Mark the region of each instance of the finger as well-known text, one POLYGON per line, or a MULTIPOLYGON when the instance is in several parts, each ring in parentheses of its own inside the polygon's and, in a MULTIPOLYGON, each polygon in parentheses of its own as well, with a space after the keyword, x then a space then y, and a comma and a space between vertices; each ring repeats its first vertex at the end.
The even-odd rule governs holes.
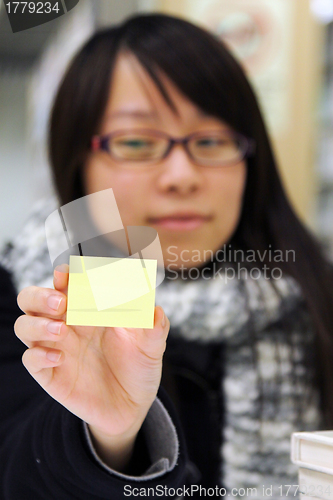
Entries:
POLYGON ((62 292, 67 295, 68 284, 69 272, 69 267, 66 263, 61 265, 57 266, 54 271, 54 277, 53 281, 55 289, 62 292))
POLYGON ((157 306, 155 307, 154 318, 154 328, 156 328, 159 330, 164 332, 169 331, 170 323, 164 312, 162 307, 161 306, 157 306))
POLYGON ((37 342, 49 341, 56 342, 64 339, 68 333, 69 329, 63 321, 56 321, 41 317, 22 315, 16 321, 14 325, 14 330, 16 335, 23 343, 29 347, 33 346, 37 342))
POLYGON ((170 324, 168 319, 163 310, 161 306, 156 306, 154 314, 154 327, 151 329, 145 329, 142 331, 141 342, 141 347, 144 352, 151 358, 156 360, 160 359, 164 352, 166 347, 166 341, 169 330, 170 324))
POLYGON ((32 286, 22 290, 18 296, 17 302, 22 311, 31 315, 43 315, 51 317, 60 318, 66 312, 67 298, 64 294, 58 291, 50 289, 32 286))
POLYGON ((61 365, 65 357, 63 352, 59 350, 47 348, 40 346, 36 346, 25 351, 22 357, 23 364, 32 376, 36 375, 43 369, 55 367, 61 365))

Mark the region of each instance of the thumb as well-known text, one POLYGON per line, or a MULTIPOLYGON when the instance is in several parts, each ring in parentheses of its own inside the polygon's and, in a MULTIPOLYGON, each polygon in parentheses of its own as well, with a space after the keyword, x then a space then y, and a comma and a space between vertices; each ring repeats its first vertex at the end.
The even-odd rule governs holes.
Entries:
POLYGON ((159 359, 163 355, 166 345, 166 341, 170 327, 170 323, 163 310, 160 306, 155 307, 154 322, 154 327, 151 329, 144 329, 143 339, 141 336, 143 350, 150 356, 154 359, 159 359))

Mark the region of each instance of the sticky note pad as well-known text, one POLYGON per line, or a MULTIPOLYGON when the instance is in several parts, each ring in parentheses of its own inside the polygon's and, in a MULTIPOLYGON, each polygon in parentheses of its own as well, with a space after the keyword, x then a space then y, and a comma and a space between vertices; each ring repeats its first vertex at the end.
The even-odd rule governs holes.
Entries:
POLYGON ((153 328, 154 320, 155 293, 157 261, 156 259, 92 257, 88 256, 76 256, 70 255, 68 302, 66 324, 71 325, 140 328, 153 328))

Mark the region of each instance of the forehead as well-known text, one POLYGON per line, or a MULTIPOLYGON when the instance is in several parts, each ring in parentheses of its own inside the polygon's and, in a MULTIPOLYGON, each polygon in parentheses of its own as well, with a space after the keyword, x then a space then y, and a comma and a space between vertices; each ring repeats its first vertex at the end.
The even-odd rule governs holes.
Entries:
POLYGON ((107 117, 112 119, 129 116, 133 116, 139 118, 145 117, 158 118, 161 114, 166 115, 188 114, 191 115, 205 115, 199 108, 180 92, 170 79, 163 75, 158 75, 167 93, 174 104, 177 111, 176 113, 165 100, 160 91, 155 83, 138 61, 132 54, 128 55, 120 55, 117 60, 114 68, 106 112, 107 117))
POLYGON ((110 86, 109 96, 99 132, 101 134, 106 134, 115 129, 140 126, 150 128, 162 128, 170 134, 178 133, 185 134, 191 133, 198 129, 215 128, 231 129, 226 121, 206 113, 181 92, 175 84, 165 75, 161 72, 158 77, 172 103, 173 107, 166 101, 160 90, 147 72, 133 54, 120 54, 115 65, 110 86))

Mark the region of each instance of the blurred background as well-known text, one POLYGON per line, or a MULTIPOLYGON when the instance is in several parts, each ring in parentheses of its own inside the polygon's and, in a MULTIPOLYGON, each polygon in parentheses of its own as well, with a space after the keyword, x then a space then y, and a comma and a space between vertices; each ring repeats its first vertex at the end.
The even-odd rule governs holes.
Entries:
POLYGON ((49 112, 55 90, 70 59, 80 45, 98 28, 115 23, 136 12, 164 12, 184 17, 211 30, 224 40, 244 66, 257 93, 271 136, 285 186, 296 212, 321 241, 328 255, 333 259, 333 143, 333 0, 81 0, 75 8, 62 17, 37 27, 13 34, 3 5, 0 1, 0 248, 18 233, 31 209, 39 200, 52 194, 45 143, 49 112))

